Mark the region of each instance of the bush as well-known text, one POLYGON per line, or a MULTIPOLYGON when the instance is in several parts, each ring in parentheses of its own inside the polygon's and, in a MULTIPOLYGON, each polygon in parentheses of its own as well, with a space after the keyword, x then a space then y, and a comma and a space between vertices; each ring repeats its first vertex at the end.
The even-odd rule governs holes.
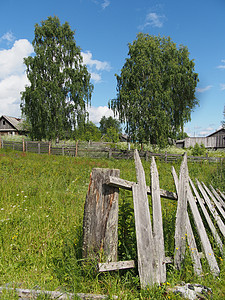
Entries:
POLYGON ((202 156, 206 155, 206 149, 203 143, 202 145, 201 143, 200 147, 198 143, 196 143, 191 152, 192 155, 195 156, 202 156))

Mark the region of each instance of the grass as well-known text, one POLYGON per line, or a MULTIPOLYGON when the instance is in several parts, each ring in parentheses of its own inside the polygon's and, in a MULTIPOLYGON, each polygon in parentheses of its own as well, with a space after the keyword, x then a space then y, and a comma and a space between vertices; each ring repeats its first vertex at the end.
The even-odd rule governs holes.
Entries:
MULTIPOLYGON (((187 254, 186 263, 181 272, 176 271, 172 265, 167 265, 167 282, 163 285, 149 289, 141 290, 137 270, 122 271, 100 274, 96 273, 96 265, 91 261, 84 265, 82 259, 81 251, 82 243, 82 224, 84 203, 88 187, 91 170, 95 167, 120 169, 120 177, 132 181, 136 181, 134 161, 81 158, 75 158, 63 156, 51 156, 0 150, 0 286, 4 286, 48 290, 66 290, 70 292, 94 293, 99 294, 118 295, 120 299, 179 299, 168 291, 168 287, 172 286, 182 281, 200 283, 212 288, 214 295, 214 299, 222 299, 225 294, 225 271, 224 260, 218 259, 221 271, 220 276, 216 278, 213 277, 205 263, 203 276, 198 278, 194 276, 190 258, 187 254)), ((136 242, 134 224, 132 194, 127 191, 121 191, 119 203, 119 260, 136 259, 136 242)), ((189 172, 192 179, 196 177, 207 185, 211 183, 215 187, 225 191, 225 170, 224 165, 212 163, 189 163, 189 172)), ((166 255, 173 256, 174 243, 173 239, 176 207, 175 201, 162 200, 162 205, 166 255)), ((172 191, 176 191, 170 170, 172 165, 157 161, 157 165, 160 178, 160 187, 172 191)), ((150 163, 143 161, 148 185, 150 181, 150 163)), ((5 291, 2 299, 17 299, 13 292, 5 291)), ((179 173, 179 162, 173 165, 179 173)), ((215 252, 218 252, 215 245, 215 252)))

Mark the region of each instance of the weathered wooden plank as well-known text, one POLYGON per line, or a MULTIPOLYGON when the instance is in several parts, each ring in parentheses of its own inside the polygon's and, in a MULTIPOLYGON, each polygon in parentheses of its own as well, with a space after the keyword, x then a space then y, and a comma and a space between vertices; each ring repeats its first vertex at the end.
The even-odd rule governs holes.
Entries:
POLYGON ((175 249, 174 260, 175 266, 179 269, 181 268, 181 264, 184 258, 186 245, 185 236, 187 232, 187 228, 186 224, 187 220, 187 193, 188 177, 187 158, 187 154, 185 154, 182 163, 181 163, 179 180, 178 191, 177 190, 178 196, 178 200, 176 217, 175 230, 175 249))
MULTIPOLYGON (((132 190, 132 186, 137 183, 126 180, 122 179, 118 177, 109 176, 106 180, 106 183, 112 186, 125 189, 128 190, 132 190)), ((160 190, 160 195, 161 197, 173 200, 177 200, 177 195, 176 193, 161 189, 160 190)), ((151 194, 151 188, 147 186, 147 192, 150 196, 151 194)))
POLYGON ((136 233, 137 246, 138 262, 138 268, 141 286, 144 289, 147 285, 152 286, 155 282, 156 284, 154 271, 153 267, 154 261, 154 241, 152 231, 148 200, 147 195, 146 188, 145 175, 143 167, 139 156, 137 150, 135 150, 134 154, 137 179, 138 184, 133 185, 132 188, 134 206, 134 210, 136 233))
MULTIPOLYGON (((192 229, 189 217, 187 212, 186 211, 187 236, 187 240, 189 247, 190 252, 192 260, 193 261, 195 274, 200 275, 202 272, 202 268, 200 258, 200 256, 198 252, 197 246, 194 235, 192 229)), ((172 167, 172 173, 173 175, 176 188, 178 191, 179 186, 178 181, 178 177, 175 171, 174 167, 172 167)))
POLYGON ((198 187, 202 194, 207 205, 215 220, 216 221, 219 228, 224 237, 225 237, 225 226, 222 221, 214 206, 212 204, 206 192, 203 187, 197 179, 196 180, 198 187))
POLYGON ((225 203, 218 193, 212 186, 211 184, 210 187, 213 193, 222 206, 224 209, 225 207, 225 203))
POLYGON ((225 194, 223 192, 219 191, 219 192, 225 202, 225 194))
POLYGON ((216 276, 220 273, 220 269, 219 268, 210 243, 201 217, 197 206, 191 191, 190 186, 188 189, 188 200, 194 219, 194 220, 201 242, 206 258, 209 264, 211 270, 214 275, 216 276))
POLYGON ((164 239, 163 232, 162 214, 161 205, 160 193, 159 180, 158 172, 154 157, 152 157, 151 168, 151 191, 152 201, 153 223, 153 232, 155 249, 156 261, 157 259, 156 268, 156 272, 155 272, 158 277, 157 281, 161 283, 166 281, 166 264, 164 263, 165 259, 164 239))
POLYGON ((203 200, 200 196, 195 186, 190 178, 189 177, 189 181, 200 206, 206 220, 216 242, 220 250, 221 254, 223 254, 223 244, 218 233, 217 232, 215 227, 213 223, 203 202, 203 200))
POLYGON ((219 211, 223 217, 224 219, 225 217, 225 212, 220 203, 220 202, 217 201, 217 200, 212 193, 204 183, 202 181, 202 184, 204 188, 208 194, 211 198, 214 203, 219 211))
MULTIPOLYGON (((106 295, 88 294, 83 293, 79 293, 73 294, 75 293, 70 293, 54 291, 46 291, 38 290, 26 289, 14 288, 4 287, 0 287, 0 295, 4 290, 9 291, 16 292, 19 298, 24 300, 35 299, 40 298, 40 296, 49 299, 71 300, 75 298, 74 297, 78 298, 82 300, 99 299, 106 299, 110 298, 106 295)), ((112 296, 113 299, 118 299, 118 296, 112 296)))
POLYGON ((135 263, 134 260, 129 260, 131 261, 121 261, 117 262, 103 263, 98 263, 98 270, 99 272, 112 271, 116 270, 125 269, 133 268, 135 267, 135 263))
POLYGON ((117 244, 118 238, 117 234, 118 228, 118 189, 105 184, 105 178, 111 175, 115 176, 119 176, 120 170, 100 169, 97 168, 92 170, 89 186, 84 209, 83 228, 83 257, 87 257, 93 255, 98 255, 102 250, 104 253, 104 258, 108 261, 117 261, 117 244))

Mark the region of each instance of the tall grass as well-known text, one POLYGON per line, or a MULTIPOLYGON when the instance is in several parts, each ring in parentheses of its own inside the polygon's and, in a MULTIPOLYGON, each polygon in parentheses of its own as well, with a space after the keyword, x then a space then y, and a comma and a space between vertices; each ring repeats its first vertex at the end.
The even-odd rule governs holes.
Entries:
MULTIPOLYGON (((82 242, 82 224, 84 203, 88 187, 91 170, 95 167, 120 169, 120 177, 132 181, 136 181, 134 161, 81 158, 76 158, 61 156, 38 155, 30 153, 26 154, 0 149, 0 280, 0 286, 5 286, 25 288, 36 288, 46 290, 64 290, 76 292, 118 295, 120 299, 163 299, 176 296, 166 291, 169 286, 176 284, 180 281, 192 282, 205 284, 213 289, 215 299, 222 299, 224 295, 225 271, 224 262, 218 256, 221 272, 219 278, 213 278, 207 266, 204 267, 204 276, 196 278, 193 273, 193 269, 188 256, 186 264, 181 272, 176 271, 171 264, 167 266, 167 283, 159 287, 155 287, 146 291, 140 290, 140 286, 137 269, 109 273, 97 274, 95 262, 90 261, 83 264, 81 252, 82 242)), ((119 203, 119 242, 118 246, 119 256, 121 260, 137 258, 132 194, 128 191, 121 191, 119 203)), ((196 177, 207 184, 212 183, 215 188, 225 189, 224 182, 225 176, 224 165, 205 163, 189 163, 189 172, 192 179, 196 177)), ((172 256, 174 249, 173 239, 176 207, 176 201, 162 200, 166 255, 172 256)), ((172 191, 176 191, 170 170, 172 165, 157 161, 160 180, 160 187, 172 191)), ((150 184, 150 163, 143 161, 147 184, 150 184)), ((5 293, 4 299, 17 299, 17 295, 5 293)), ((175 163, 175 168, 179 173, 179 163, 175 163)))

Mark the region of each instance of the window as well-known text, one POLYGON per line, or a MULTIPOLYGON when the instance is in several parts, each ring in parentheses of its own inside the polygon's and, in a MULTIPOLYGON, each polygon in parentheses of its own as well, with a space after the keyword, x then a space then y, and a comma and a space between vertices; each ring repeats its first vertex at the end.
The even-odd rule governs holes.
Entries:
POLYGON ((5 120, 3 120, 3 125, 5 125, 5 120))

